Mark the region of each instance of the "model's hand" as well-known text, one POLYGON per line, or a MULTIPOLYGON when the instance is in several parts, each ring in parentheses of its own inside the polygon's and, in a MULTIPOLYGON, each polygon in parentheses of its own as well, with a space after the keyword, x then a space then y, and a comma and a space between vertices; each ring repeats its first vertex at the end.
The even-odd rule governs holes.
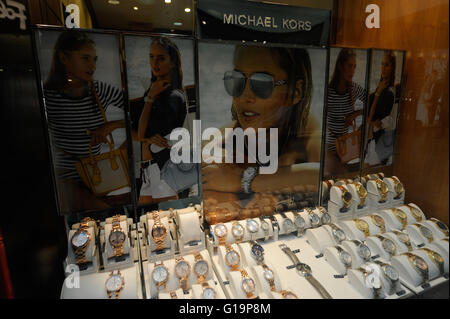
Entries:
POLYGON ((144 140, 143 141, 146 145, 154 144, 160 147, 164 148, 168 148, 169 146, 166 139, 161 136, 162 135, 156 134, 155 135, 151 137, 144 140))
POLYGON ((117 128, 113 122, 108 122, 94 130, 87 130, 87 134, 91 136, 91 145, 96 145, 102 143, 108 143, 107 136, 116 128, 117 128))
POLYGON ((388 87, 389 81, 389 79, 382 79, 379 84, 376 90, 376 92, 379 96, 381 94, 384 89, 388 87))
POLYGON ((170 86, 170 81, 164 80, 157 80, 151 84, 150 89, 148 95, 148 97, 154 100, 155 99, 165 90, 170 86))
POLYGON ((228 192, 233 193, 241 191, 241 179, 244 169, 243 167, 237 165, 231 164, 212 164, 202 168, 202 175, 203 189, 213 191, 228 192))

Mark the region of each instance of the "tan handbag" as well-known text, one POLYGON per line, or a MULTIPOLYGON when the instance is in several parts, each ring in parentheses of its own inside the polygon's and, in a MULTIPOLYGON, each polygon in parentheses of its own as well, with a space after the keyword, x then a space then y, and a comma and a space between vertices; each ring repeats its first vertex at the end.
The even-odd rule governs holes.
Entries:
POLYGON ((336 138, 335 141, 336 146, 336 150, 341 162, 345 164, 351 161, 360 157, 361 137, 361 128, 356 129, 356 117, 360 115, 360 112, 354 112, 351 116, 353 131, 336 138))
MULTIPOLYGON (((92 144, 89 145, 89 157, 80 159, 75 165, 77 171, 85 184, 92 192, 95 196, 103 196, 110 192, 130 185, 130 179, 128 169, 128 160, 127 151, 122 149, 114 150, 114 141, 112 135, 109 133, 107 140, 110 150, 109 152, 93 156, 92 151, 92 144)), ((103 107, 93 86, 92 90, 105 122, 107 124, 107 119, 103 107)))

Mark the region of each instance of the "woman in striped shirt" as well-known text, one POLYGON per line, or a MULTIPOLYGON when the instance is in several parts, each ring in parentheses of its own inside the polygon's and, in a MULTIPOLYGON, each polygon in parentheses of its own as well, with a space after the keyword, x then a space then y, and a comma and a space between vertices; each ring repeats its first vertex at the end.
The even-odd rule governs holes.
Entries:
POLYGON ((123 108, 123 98, 120 90, 108 84, 94 80, 97 59, 95 42, 85 34, 77 31, 67 31, 60 34, 54 48, 50 73, 44 85, 44 93, 47 116, 54 161, 60 208, 63 213, 71 212, 103 209, 126 201, 123 197, 128 197, 129 193, 119 197, 109 196, 102 198, 96 197, 84 186, 74 164, 81 159, 89 156, 89 145, 92 144, 92 152, 94 156, 100 153, 101 143, 107 143, 106 136, 116 129, 125 127, 124 120, 105 122, 95 97, 94 90, 106 111, 110 107, 116 107, 123 108))
POLYGON ((356 54, 353 49, 343 48, 340 52, 337 59, 333 75, 328 87, 327 104, 327 123, 326 146, 324 175, 328 176, 343 173, 348 171, 348 167, 341 162, 336 151, 336 138, 348 133, 348 128, 351 124, 351 119, 353 116, 362 115, 362 111, 355 111, 354 103, 358 100, 365 102, 366 93, 363 87, 353 81, 353 77, 356 69, 356 54))

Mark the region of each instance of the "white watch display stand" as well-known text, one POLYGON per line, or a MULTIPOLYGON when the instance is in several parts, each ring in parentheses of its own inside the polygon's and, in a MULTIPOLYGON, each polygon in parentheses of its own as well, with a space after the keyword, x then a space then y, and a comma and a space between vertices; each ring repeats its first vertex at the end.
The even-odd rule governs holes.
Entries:
POLYGON ((130 244, 129 231, 129 225, 132 225, 133 220, 130 218, 128 220, 126 215, 122 215, 120 218, 120 224, 121 230, 125 235, 125 241, 123 247, 123 260, 119 261, 116 261, 114 250, 109 241, 109 237, 112 231, 112 218, 105 219, 104 228, 104 236, 103 240, 105 244, 104 245, 104 251, 102 252, 103 262, 104 267, 105 271, 124 268, 128 267, 134 263, 134 254, 133 249, 130 244))
POLYGON ((378 257, 388 261, 393 257, 383 248, 381 239, 377 237, 372 237, 372 236, 366 238, 366 244, 369 248, 371 250, 372 256, 373 257, 379 256, 378 257))
MULTIPOLYGON (((231 289, 233 293, 234 298, 239 299, 247 299, 247 295, 246 294, 241 287, 241 283, 243 279, 240 271, 233 271, 229 273, 229 278, 231 289)), ((267 299, 260 295, 261 293, 254 277, 253 278, 253 273, 248 269, 250 268, 243 267, 243 269, 247 271, 248 276, 254 280, 255 284, 255 289, 253 293, 255 296, 259 296, 262 299, 267 299)))
MULTIPOLYGON (((379 210, 378 214, 384 218, 386 225, 386 231, 391 231, 395 229, 397 230, 401 230, 402 228, 402 223, 395 217, 394 212, 390 209, 379 210)), ((414 218, 410 215, 409 209, 405 209, 405 206, 401 206, 401 207, 396 208, 404 212, 407 216, 407 225, 411 224, 416 222, 414 218)))
POLYGON ((398 197, 400 198, 395 198, 396 193, 395 190, 395 184, 393 180, 393 178, 389 177, 388 178, 384 178, 383 180, 387 186, 389 191, 388 196, 392 205, 392 207, 396 207, 402 205, 403 205, 405 197, 405 190, 403 190, 402 194, 398 197))
POLYGON ((436 246, 436 248, 440 249, 440 251, 442 252, 441 256, 442 254, 446 255, 447 259, 449 259, 449 245, 448 241, 442 240, 435 240, 431 245, 436 246))
MULTIPOLYGON (((331 266, 335 270, 335 274, 340 275, 345 275, 347 274, 347 270, 346 266, 342 263, 339 252, 336 248, 336 246, 331 246, 333 247, 329 247, 325 248, 323 253, 326 260, 331 266)), ((346 250, 343 246, 339 245, 337 246, 341 247, 345 252, 346 250)))
POLYGON ((365 260, 361 258, 358 252, 358 247, 353 241, 349 241, 347 240, 342 242, 342 245, 345 251, 346 251, 351 254, 352 259, 352 263, 351 267, 352 269, 356 269, 358 268, 363 264, 371 260, 365 260))
MULTIPOLYGON (((85 251, 85 255, 87 262, 87 268, 84 270, 80 270, 80 274, 88 274, 97 272, 98 269, 99 259, 96 242, 95 229, 94 222, 89 222, 87 230, 90 235, 90 240, 87 247, 85 251)), ((73 229, 69 231, 68 238, 68 255, 65 261, 66 267, 69 265, 76 265, 75 253, 74 252, 71 244, 71 240, 73 236, 76 232, 78 230, 79 224, 73 225, 73 229)))
MULTIPOLYGON (((249 274, 255 281, 257 288, 258 286, 258 291, 265 293, 269 298, 274 298, 274 293, 271 289, 269 282, 265 279, 264 274, 265 271, 262 265, 256 265, 251 268, 252 272, 249 274)), ((274 266, 269 262, 265 262, 266 266, 273 272, 274 276, 274 283, 275 291, 279 291, 282 290, 280 281, 274 266)))
POLYGON ((335 241, 333 237, 327 229, 324 226, 312 229, 307 229, 306 232, 306 238, 311 246, 317 253, 318 254, 322 254, 325 248, 335 245, 335 241))
MULTIPOLYGON (((353 197, 352 201, 348 208, 343 209, 344 203, 342 200, 342 192, 337 186, 333 186, 330 191, 330 199, 328 203, 328 212, 331 217, 333 222, 338 222, 344 219, 353 218, 355 214, 355 211, 357 204, 353 197)), ((344 188, 348 189, 344 184, 344 188)))
POLYGON ((156 250, 156 244, 154 239, 151 234, 154 221, 150 214, 148 214, 141 216, 141 223, 146 223, 147 230, 148 234, 147 238, 148 242, 147 247, 147 253, 148 261, 151 262, 166 260, 173 258, 175 253, 175 241, 173 240, 171 228, 169 224, 169 218, 164 216, 168 214, 161 213, 160 218, 161 224, 165 226, 167 233, 163 245, 164 249, 159 251, 156 250))
POLYGON ((189 211, 181 212, 177 209, 176 214, 179 232, 178 240, 180 252, 180 254, 184 256, 184 255, 205 249, 205 237, 203 232, 200 226, 200 222, 199 215, 195 209, 189 211))
MULTIPOLYGON (((294 216, 292 212, 287 212, 286 211, 285 216, 292 221, 292 225, 293 225, 292 229, 286 229, 283 226, 284 217, 279 214, 275 214, 274 217, 277 221, 280 227, 280 229, 278 233, 279 236, 289 234, 297 231, 295 226, 294 225, 294 220, 295 222, 294 216)), ((309 223, 309 219, 308 217, 308 221, 309 223)), ((307 222, 306 219, 305 222, 307 222)))
MULTIPOLYGON (((396 255, 399 255, 403 253, 409 252, 407 245, 406 245, 398 239, 397 235, 391 232, 386 232, 388 233, 382 234, 386 237, 390 239, 395 243, 396 249, 396 255)), ((411 244, 412 250, 415 250, 417 247, 411 240, 411 244)))
MULTIPOLYGON (((61 299, 108 299, 108 295, 105 286, 106 281, 110 276, 110 271, 84 275, 79 277, 79 287, 76 286, 77 281, 71 276, 67 277, 62 287, 61 295, 61 299)), ((119 295, 119 299, 142 299, 142 289, 139 270, 139 263, 135 263, 130 267, 119 270, 124 279, 124 286, 119 295)))
POLYGON ((445 238, 445 236, 444 234, 433 221, 427 220, 423 220, 425 221, 422 221, 424 225, 428 227, 433 233, 434 242, 435 241, 440 240, 444 238, 445 238))
MULTIPOLYGON (((410 237, 412 242, 414 242, 415 245, 419 247, 422 247, 429 243, 428 239, 424 236, 422 234, 417 226, 413 225, 409 225, 406 227, 406 231, 410 237)), ((426 227, 429 227, 421 223, 417 223, 423 225, 426 227)))
POLYGON ((360 205, 361 200, 357 192, 355 185, 351 184, 347 184, 346 186, 349 192, 351 193, 353 201, 355 202, 353 217, 357 217, 364 216, 372 211, 366 198, 364 205, 365 206, 359 207, 360 205))
MULTIPOLYGON (((225 257, 226 255, 226 250, 225 246, 219 246, 218 249, 219 265, 223 270, 226 275, 227 279, 228 278, 228 274, 231 272, 231 268, 227 265, 225 257)), ((238 267, 235 268, 239 269, 243 268, 247 265, 245 263, 244 265, 245 260, 245 256, 241 256, 242 253, 237 244, 231 244, 232 249, 239 254, 240 260, 238 267)))
MULTIPOLYGON (((344 231, 347 236, 348 241, 349 240, 359 240, 363 241, 365 240, 365 236, 363 231, 359 230, 356 226, 355 222, 352 220, 347 220, 342 222, 338 225, 338 226, 344 231)), ((369 230, 369 236, 373 234, 379 233, 379 228, 366 220, 368 219, 366 218, 363 219, 369 223, 369 230)))
POLYGON ((375 211, 392 207, 392 195, 389 191, 386 198, 386 199, 384 203, 380 203, 381 197, 377 187, 375 181, 371 180, 367 182, 367 189, 368 195, 366 200, 368 201, 368 205, 375 211))
MULTIPOLYGON (((230 222, 226 222, 228 223, 223 223, 225 226, 227 230, 227 232, 225 238, 225 244, 230 244, 235 242, 235 239, 233 235, 232 234, 232 223, 230 222)), ((220 242, 219 243, 219 238, 215 235, 214 230, 214 229, 216 225, 211 225, 210 228, 210 233, 213 234, 214 238, 214 247, 218 247, 220 242)))

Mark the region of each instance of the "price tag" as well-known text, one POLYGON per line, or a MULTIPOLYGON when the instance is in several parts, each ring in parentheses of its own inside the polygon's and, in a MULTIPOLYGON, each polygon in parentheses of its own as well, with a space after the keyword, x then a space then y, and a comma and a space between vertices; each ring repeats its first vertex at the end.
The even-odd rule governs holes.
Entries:
POLYGON ((314 256, 318 259, 323 257, 324 255, 323 254, 319 254, 319 255, 314 256))
POLYGON ((345 275, 334 275, 334 278, 339 279, 341 279, 345 277, 345 275))

